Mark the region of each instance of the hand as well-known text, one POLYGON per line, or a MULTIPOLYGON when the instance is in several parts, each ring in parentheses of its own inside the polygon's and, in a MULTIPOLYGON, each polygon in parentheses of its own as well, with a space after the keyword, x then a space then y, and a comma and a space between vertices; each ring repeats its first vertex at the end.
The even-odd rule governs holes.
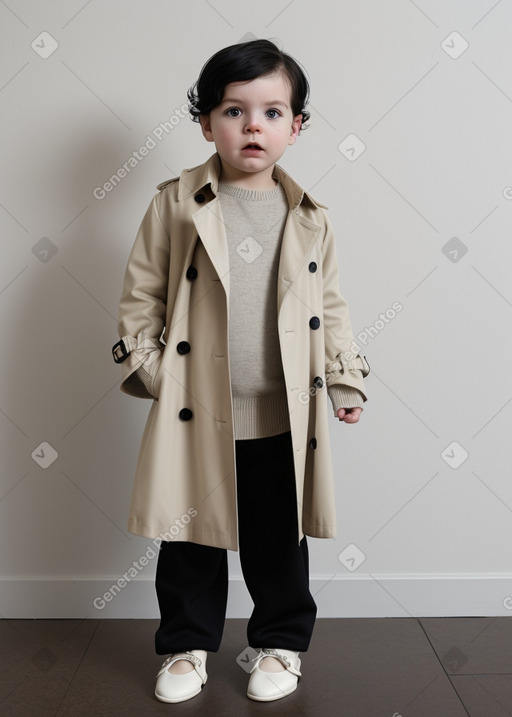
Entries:
POLYGON ((357 423, 363 409, 360 407, 355 407, 351 408, 340 408, 337 412, 338 419, 347 423, 357 423))

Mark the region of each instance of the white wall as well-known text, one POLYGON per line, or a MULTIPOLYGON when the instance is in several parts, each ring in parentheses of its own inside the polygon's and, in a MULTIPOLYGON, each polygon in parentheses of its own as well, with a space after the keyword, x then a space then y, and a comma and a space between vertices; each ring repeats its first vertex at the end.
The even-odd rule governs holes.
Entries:
MULTIPOLYGON (((119 1, 108 2, 11 0, 0 4, 2 153, 0 298, 2 383, 0 391, 1 469, 0 500, 0 614, 6 617, 157 616, 153 560, 101 611, 92 605, 152 544, 125 531, 136 456, 149 405, 119 392, 120 372, 111 357, 121 285, 129 250, 157 183, 205 160, 213 150, 181 109, 203 63, 213 52, 250 34, 273 39, 306 66, 312 83, 312 123, 280 163, 328 206, 337 234, 341 290, 350 303, 354 329, 373 370, 366 383, 370 397, 358 426, 331 421, 331 438, 337 486, 338 540, 310 540, 312 586, 321 616, 381 615, 510 614, 512 590, 510 559, 512 488, 509 457, 512 413, 510 248, 512 208, 512 5, 491 0, 354 2, 264 0, 248 4, 233 0, 119 1), (171 115, 175 125, 111 192, 100 200, 93 195, 171 115), (352 134, 367 148, 350 161, 340 148, 355 146, 352 134), (403 308, 392 318, 378 319, 397 302, 403 308), (41 468, 43 442, 44 461, 58 454, 51 466, 41 468)), ((246 616, 251 606, 242 581, 237 553, 229 553, 232 581, 228 616, 246 616)))

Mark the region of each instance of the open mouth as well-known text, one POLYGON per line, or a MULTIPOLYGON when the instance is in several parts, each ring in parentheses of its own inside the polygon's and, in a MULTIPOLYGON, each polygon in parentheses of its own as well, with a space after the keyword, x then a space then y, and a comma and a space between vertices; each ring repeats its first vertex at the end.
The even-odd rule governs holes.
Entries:
POLYGON ((262 149, 259 144, 255 143, 250 143, 243 147, 244 150, 262 150, 262 149))

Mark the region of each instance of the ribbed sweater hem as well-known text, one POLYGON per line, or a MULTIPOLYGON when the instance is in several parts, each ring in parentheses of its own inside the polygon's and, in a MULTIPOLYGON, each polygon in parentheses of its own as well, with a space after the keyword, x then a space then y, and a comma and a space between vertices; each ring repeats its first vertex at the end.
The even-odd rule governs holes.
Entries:
POLYGON ((289 431, 290 427, 286 390, 265 394, 259 396, 247 397, 233 396, 233 407, 235 439, 239 440, 268 437, 289 431))

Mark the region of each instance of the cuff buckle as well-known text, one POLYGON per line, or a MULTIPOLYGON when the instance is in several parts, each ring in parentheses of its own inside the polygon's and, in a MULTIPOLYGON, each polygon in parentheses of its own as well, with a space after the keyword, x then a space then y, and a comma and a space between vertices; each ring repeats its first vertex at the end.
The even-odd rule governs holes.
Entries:
POLYGON ((113 358, 115 363, 119 364, 126 360, 130 353, 126 348, 123 339, 122 339, 113 346, 112 351, 113 358))

